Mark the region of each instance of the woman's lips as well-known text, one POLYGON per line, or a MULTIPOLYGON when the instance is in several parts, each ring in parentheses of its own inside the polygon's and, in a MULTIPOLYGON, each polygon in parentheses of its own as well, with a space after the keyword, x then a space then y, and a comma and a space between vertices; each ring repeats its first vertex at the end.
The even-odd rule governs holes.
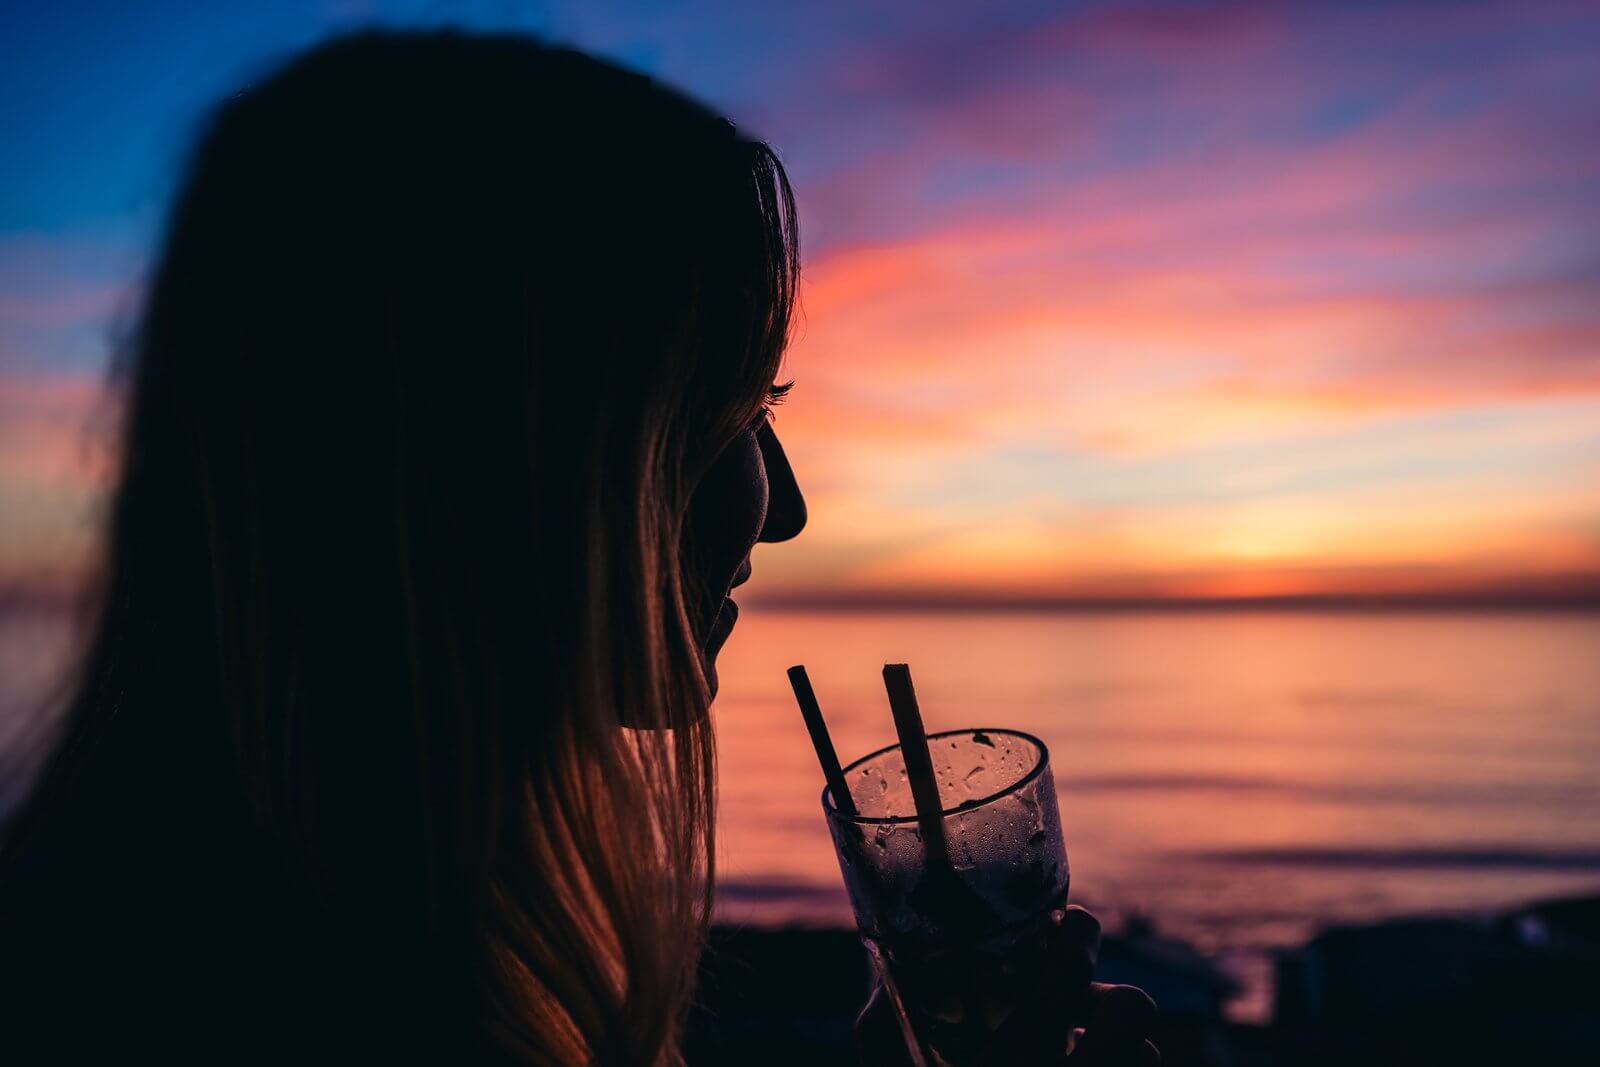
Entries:
MULTIPOLYGON (((726 595, 712 623, 706 642, 706 657, 708 669, 714 670, 711 663, 729 636, 737 620, 739 610, 736 602, 726 595)), ((730 582, 729 591, 749 580, 751 573, 751 565, 748 555, 730 582)))
POLYGON ((714 631, 720 632, 725 636, 727 632, 731 630, 737 620, 739 608, 736 602, 730 598, 725 598, 718 614, 714 631))
POLYGON ((737 619, 738 607, 731 599, 725 599, 714 621, 707 640, 703 660, 705 673, 711 696, 714 698, 719 688, 719 683, 716 667, 716 661, 721 649, 729 637, 737 619))

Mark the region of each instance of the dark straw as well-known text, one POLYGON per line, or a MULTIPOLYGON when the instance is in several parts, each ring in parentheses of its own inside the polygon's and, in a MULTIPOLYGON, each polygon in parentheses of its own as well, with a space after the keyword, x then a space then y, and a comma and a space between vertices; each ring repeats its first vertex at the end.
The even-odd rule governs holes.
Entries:
POLYGON ((856 818, 857 811, 804 665, 789 667, 787 674, 819 760, 836 810, 846 817, 856 818))
POLYGON ((950 865, 944 831, 938 789, 926 740, 926 736, 907 664, 885 664, 883 676, 892 710, 924 844, 926 862, 930 867, 950 865))

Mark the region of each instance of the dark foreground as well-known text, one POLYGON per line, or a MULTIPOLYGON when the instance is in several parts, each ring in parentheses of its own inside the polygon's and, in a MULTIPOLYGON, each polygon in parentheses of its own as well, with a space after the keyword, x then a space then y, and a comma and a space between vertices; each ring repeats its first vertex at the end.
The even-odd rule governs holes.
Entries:
MULTIPOLYGON (((1401 920, 1371 926, 1333 928, 1277 960, 1276 1022, 1266 1027, 1225 1021, 1222 1006, 1235 990, 1224 973, 1192 951, 1141 926, 1105 940, 1098 978, 1136 984, 1149 991, 1163 1008, 1158 1042, 1165 1064, 1216 1067, 1349 1064, 1554 1065, 1600 1064, 1600 897, 1551 902, 1492 917, 1401 920)), ((702 970, 700 1004, 690 1024, 689 1064, 854 1064, 851 1026, 870 985, 865 955, 853 931, 798 929, 723 929, 716 930, 702 970)))

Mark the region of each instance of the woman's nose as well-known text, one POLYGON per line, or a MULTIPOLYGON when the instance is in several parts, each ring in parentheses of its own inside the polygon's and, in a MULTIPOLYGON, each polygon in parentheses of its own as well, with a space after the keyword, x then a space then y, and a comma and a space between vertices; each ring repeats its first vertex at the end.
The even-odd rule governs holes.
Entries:
POLYGON ((769 484, 769 498, 766 519, 758 538, 760 542, 779 542, 795 538, 804 527, 807 517, 805 501, 783 448, 769 423, 764 423, 758 431, 757 436, 769 484))

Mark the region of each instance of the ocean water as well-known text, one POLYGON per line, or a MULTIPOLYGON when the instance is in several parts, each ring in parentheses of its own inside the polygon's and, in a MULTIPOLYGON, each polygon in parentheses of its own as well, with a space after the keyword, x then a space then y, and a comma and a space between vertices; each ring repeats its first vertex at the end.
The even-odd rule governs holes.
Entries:
MULTIPOLYGON (((719 897, 723 919, 754 924, 851 922, 819 802, 822 779, 783 671, 805 662, 845 761, 895 740, 880 673, 884 662, 910 663, 929 730, 991 725, 1028 730, 1049 746, 1072 872, 1072 895, 1114 924, 1134 912, 1248 971, 1272 948, 1298 943, 1324 924, 1401 915, 1498 909, 1549 896, 1600 891, 1600 614, 1231 612, 1035 614, 794 613, 746 610, 720 660, 721 692, 716 705, 720 768, 719 897)), ((52 616, 0 617, 0 747, 14 734, 60 659, 66 631, 52 616)))
POLYGON ((1600 891, 1600 614, 1202 612, 975 614, 778 613, 746 611, 719 662, 720 906, 725 919, 753 924, 849 922, 820 805, 822 779, 783 671, 806 663, 844 762, 895 740, 880 677, 883 662, 910 663, 928 729, 997 725, 1033 732, 1048 744, 1072 872, 1072 898, 1115 922, 1136 912, 1197 946, 1259 976, 1267 950, 1298 943, 1327 923, 1496 909, 1555 895, 1600 891))

